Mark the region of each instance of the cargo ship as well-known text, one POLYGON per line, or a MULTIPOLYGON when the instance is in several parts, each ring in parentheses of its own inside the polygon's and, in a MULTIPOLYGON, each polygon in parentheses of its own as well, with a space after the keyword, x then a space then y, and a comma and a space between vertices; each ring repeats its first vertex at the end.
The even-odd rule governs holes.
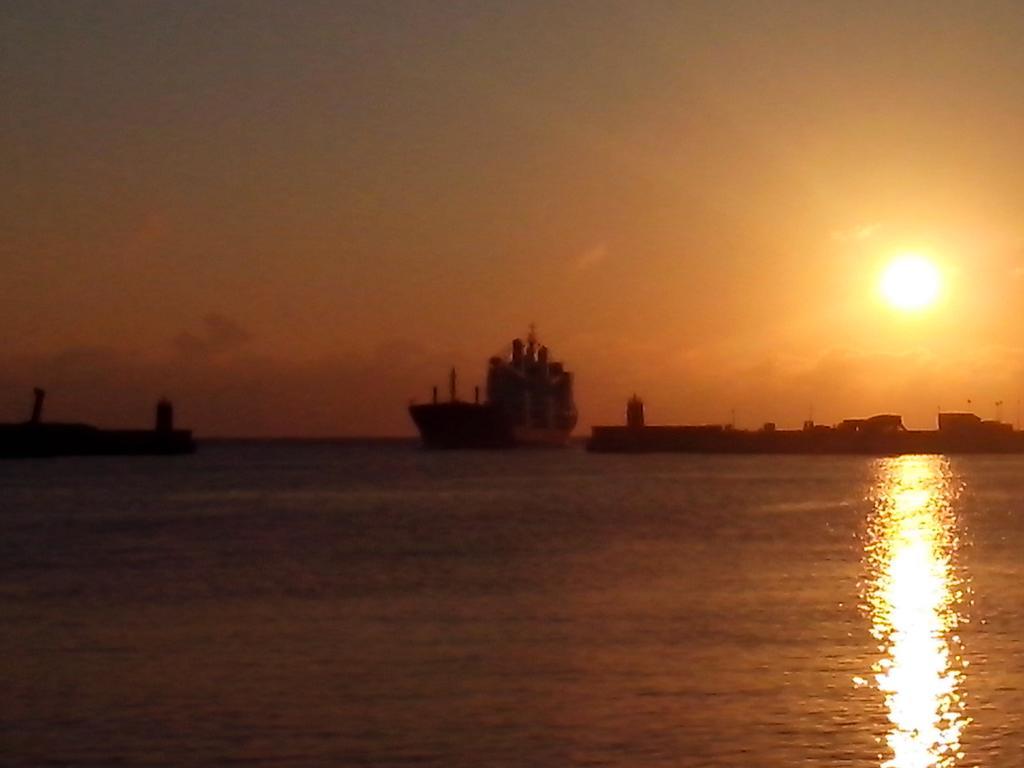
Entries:
POLYGON ((566 445, 577 420, 577 412, 573 397, 573 375, 559 362, 552 360, 548 348, 540 344, 532 327, 526 341, 515 338, 507 354, 490 358, 487 371, 485 400, 480 402, 480 388, 476 387, 473 403, 458 398, 456 370, 452 369, 449 376, 449 398, 447 402, 438 402, 438 391, 435 385, 431 404, 410 404, 409 412, 420 433, 424 446, 431 448, 466 449, 495 449, 519 447, 557 447, 566 445))
POLYGON ((190 430, 175 429, 173 425, 173 406, 167 399, 161 399, 156 405, 156 424, 151 430, 115 430, 101 429, 88 424, 48 422, 41 420, 45 391, 37 388, 34 392, 34 400, 31 418, 24 422, 0 424, 0 458, 28 458, 95 455, 167 455, 192 453, 197 449, 190 430))
POLYGON ((909 454, 1024 453, 1024 432, 998 420, 984 420, 975 414, 966 412, 939 412, 937 418, 937 428, 932 430, 912 430, 905 427, 899 414, 881 414, 866 418, 847 419, 833 426, 820 425, 807 420, 801 429, 780 430, 771 422, 756 430, 737 429, 730 425, 711 424, 706 425, 653 426, 645 424, 644 403, 635 395, 627 404, 625 426, 594 426, 587 446, 590 451, 601 452, 641 453, 656 452, 759 454, 856 454, 882 456, 909 454))

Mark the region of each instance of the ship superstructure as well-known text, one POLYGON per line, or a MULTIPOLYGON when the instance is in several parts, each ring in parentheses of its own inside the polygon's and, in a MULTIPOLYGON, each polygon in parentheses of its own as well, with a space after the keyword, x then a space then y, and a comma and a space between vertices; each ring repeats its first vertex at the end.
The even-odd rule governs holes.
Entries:
POLYGON ((493 357, 489 359, 484 403, 479 402, 479 388, 472 404, 458 398, 455 370, 450 373, 449 399, 447 403, 438 402, 436 386, 432 404, 410 406, 410 413, 428 447, 463 448, 492 448, 522 446, 558 446, 566 443, 577 421, 577 413, 573 397, 573 376, 562 363, 552 359, 548 348, 539 343, 532 328, 526 340, 514 339, 507 354, 493 357))

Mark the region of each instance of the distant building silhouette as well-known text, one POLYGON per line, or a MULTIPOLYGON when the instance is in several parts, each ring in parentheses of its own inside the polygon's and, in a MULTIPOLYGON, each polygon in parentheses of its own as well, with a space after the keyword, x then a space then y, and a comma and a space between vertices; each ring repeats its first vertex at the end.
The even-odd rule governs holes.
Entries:
POLYGON ((808 418, 799 430, 779 430, 774 422, 767 422, 758 430, 736 429, 729 424, 645 425, 644 403, 635 394, 627 401, 625 426, 594 426, 587 446, 592 451, 641 453, 659 451, 698 453, 856 454, 871 455, 982 453, 1024 453, 1024 432, 1013 430, 1013 425, 994 420, 984 420, 972 413, 939 413, 937 430, 911 430, 906 428, 899 414, 881 414, 865 418, 846 419, 834 426, 818 425, 808 418))

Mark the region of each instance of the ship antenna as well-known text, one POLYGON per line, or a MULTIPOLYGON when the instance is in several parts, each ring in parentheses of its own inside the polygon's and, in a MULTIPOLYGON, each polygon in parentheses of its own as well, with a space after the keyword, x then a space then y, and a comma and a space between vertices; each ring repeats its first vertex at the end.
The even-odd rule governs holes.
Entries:
POLYGON ((457 379, 456 374, 456 369, 453 367, 450 372, 450 401, 455 403, 456 399, 456 383, 457 379))
POLYGON ((537 344, 536 327, 536 323, 530 323, 529 328, 529 332, 527 340, 529 344, 537 344))

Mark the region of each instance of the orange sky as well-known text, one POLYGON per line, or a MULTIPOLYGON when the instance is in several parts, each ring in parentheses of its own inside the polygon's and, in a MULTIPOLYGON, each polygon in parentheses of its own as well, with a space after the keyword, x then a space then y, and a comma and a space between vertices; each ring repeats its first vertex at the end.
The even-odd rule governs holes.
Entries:
POLYGON ((49 389, 48 415, 112 425, 148 423, 154 398, 167 393, 199 435, 337 435, 413 433, 404 406, 458 365, 467 388, 481 379, 486 359, 530 323, 576 374, 581 426, 620 421, 624 401, 635 389, 646 398, 651 421, 719 421, 796 426, 811 412, 822 423, 882 411, 903 413, 911 426, 930 427, 936 407, 973 408, 990 418, 999 399, 1011 421, 1024 380, 1024 183, 1023 18, 1016 3, 582 3, 286 3, 10 2, 0 7, 0 142, 3 299, 0 305, 0 419, 25 417, 34 383, 49 389), (940 305, 918 315, 898 314, 877 299, 877 275, 891 255, 907 249, 930 252, 946 278, 940 305))

